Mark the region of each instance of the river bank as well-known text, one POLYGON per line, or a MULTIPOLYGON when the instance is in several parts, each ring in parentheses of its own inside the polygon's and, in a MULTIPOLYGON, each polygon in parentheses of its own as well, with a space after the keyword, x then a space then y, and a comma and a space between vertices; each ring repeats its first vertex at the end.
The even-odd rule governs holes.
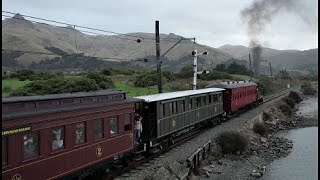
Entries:
POLYGON ((238 152, 233 155, 226 155, 222 154, 217 145, 214 145, 213 152, 208 158, 202 162, 202 165, 197 172, 193 173, 192 172, 188 179, 255 179, 262 176, 264 172, 268 171, 268 167, 273 161, 286 156, 290 153, 294 143, 292 140, 277 136, 278 133, 287 130, 306 127, 318 127, 318 95, 314 96, 304 96, 303 101, 296 105, 293 117, 288 117, 281 112, 277 107, 278 102, 277 101, 271 104, 264 110, 265 115, 258 116, 252 120, 247 122, 241 127, 238 130, 247 136, 250 141, 248 150, 242 153, 238 152), (252 131, 252 127, 255 121, 261 121, 262 119, 268 126, 269 134, 265 137, 255 133, 252 131))

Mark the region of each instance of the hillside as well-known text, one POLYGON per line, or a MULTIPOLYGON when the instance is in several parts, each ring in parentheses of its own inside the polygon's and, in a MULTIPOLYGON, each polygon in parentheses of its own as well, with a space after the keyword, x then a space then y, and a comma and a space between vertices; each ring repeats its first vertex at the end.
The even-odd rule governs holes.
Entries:
MULTIPOLYGON (((144 38, 141 43, 137 43, 136 39, 122 35, 116 35, 112 36, 104 35, 91 35, 75 30, 71 27, 60 27, 36 23, 34 23, 24 19, 21 15, 17 14, 12 18, 8 18, 2 21, 2 49, 12 49, 26 51, 33 51, 51 53, 47 48, 57 48, 68 53, 84 53, 85 56, 110 57, 120 59, 115 61, 144 58, 145 57, 155 55, 155 48, 154 33, 131 33, 127 35, 138 36, 144 38), (133 40, 124 39, 129 38, 133 40)), ((195 45, 190 41, 184 41, 179 44, 171 51, 166 56, 169 61, 180 61, 190 54, 194 49, 195 45)), ((209 55, 201 57, 205 60, 201 62, 205 66, 222 62, 233 57, 229 54, 208 46, 206 47, 217 53, 209 53, 209 55)), ((39 62, 46 59, 51 59, 58 56, 33 54, 20 54, 11 59, 16 59, 18 64, 27 65, 39 62)), ((159 38, 164 40, 160 41, 161 49, 161 54, 167 50, 178 41, 181 37, 172 33, 170 34, 161 34, 159 38)), ((201 47, 197 47, 198 51, 209 51, 201 47)))
MULTIPOLYGON (((318 49, 313 49, 301 51, 299 50, 279 50, 268 48, 263 47, 261 56, 264 59, 270 60, 273 65, 278 66, 285 68, 300 70, 304 70, 317 69, 318 65, 318 49)), ((223 51, 232 55, 236 58, 244 59, 248 59, 248 54, 252 52, 251 51, 249 47, 238 45, 225 45, 218 48, 219 50, 223 51)))

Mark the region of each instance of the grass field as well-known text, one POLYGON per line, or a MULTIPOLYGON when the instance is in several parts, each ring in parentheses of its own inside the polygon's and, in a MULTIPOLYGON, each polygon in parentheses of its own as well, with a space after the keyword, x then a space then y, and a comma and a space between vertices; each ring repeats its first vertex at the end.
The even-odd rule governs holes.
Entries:
POLYGON ((6 97, 10 95, 9 94, 8 92, 3 92, 5 87, 9 87, 13 90, 17 89, 31 82, 33 82, 28 80, 24 81, 20 81, 16 79, 5 79, 7 80, 2 80, 2 97, 6 97))
MULTIPOLYGON (((243 75, 229 74, 233 77, 231 78, 234 78, 236 80, 242 80, 249 81, 250 80, 250 76, 244 75, 243 75)), ((256 79, 253 78, 252 80, 254 81, 256 79)))
MULTIPOLYGON (((127 96, 130 97, 140 96, 145 95, 154 94, 158 93, 158 91, 157 87, 151 87, 145 88, 139 87, 135 87, 131 85, 126 84, 119 82, 115 82, 115 89, 125 91, 127 92, 127 96)), ((169 88, 164 87, 163 90, 163 92, 171 92, 172 90, 167 89, 169 88)))

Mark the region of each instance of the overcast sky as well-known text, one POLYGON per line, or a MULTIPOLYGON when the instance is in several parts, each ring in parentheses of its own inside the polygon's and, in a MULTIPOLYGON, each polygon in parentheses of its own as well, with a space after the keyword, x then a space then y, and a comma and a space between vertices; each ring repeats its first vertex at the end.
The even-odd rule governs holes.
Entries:
MULTIPOLYGON (((17 13, 44 18, 80 25, 123 33, 138 32, 149 32, 154 33, 155 24, 155 20, 160 20, 160 33, 173 33, 187 37, 196 37, 197 42, 203 44, 211 46, 216 48, 226 44, 249 46, 246 25, 241 21, 240 14, 241 10, 251 4, 253 0, 156 0, 92 0, 88 1, 82 0, 54 0, 50 1, 44 0, 2 0, 2 10, 17 13)), ((318 24, 312 25, 305 23, 296 15, 292 13, 284 12, 274 17, 272 23, 267 25, 265 30, 260 36, 261 43, 265 46, 276 49, 295 49, 304 50, 314 48, 318 48, 318 24)), ((299 0, 305 4, 306 9, 300 12, 306 13, 313 21, 318 19, 318 0, 299 0)))

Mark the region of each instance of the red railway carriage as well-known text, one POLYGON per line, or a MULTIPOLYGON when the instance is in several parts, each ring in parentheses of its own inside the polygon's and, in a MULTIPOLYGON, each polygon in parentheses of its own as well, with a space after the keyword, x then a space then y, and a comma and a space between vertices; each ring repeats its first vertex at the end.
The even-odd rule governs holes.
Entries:
POLYGON ((56 179, 81 171, 87 170, 98 164, 101 164, 125 153, 132 151, 134 147, 133 122, 134 110, 134 104, 140 100, 134 99, 127 99, 125 92, 119 91, 108 90, 96 92, 23 97, 2 98, 2 179, 12 179, 16 180, 20 179, 31 180, 56 179))
POLYGON ((231 114, 240 109, 244 108, 249 105, 253 103, 257 102, 257 84, 253 82, 247 81, 239 81, 235 82, 223 82, 207 86, 207 87, 211 87, 222 88, 226 90, 223 93, 223 98, 224 110, 227 114, 231 114))

